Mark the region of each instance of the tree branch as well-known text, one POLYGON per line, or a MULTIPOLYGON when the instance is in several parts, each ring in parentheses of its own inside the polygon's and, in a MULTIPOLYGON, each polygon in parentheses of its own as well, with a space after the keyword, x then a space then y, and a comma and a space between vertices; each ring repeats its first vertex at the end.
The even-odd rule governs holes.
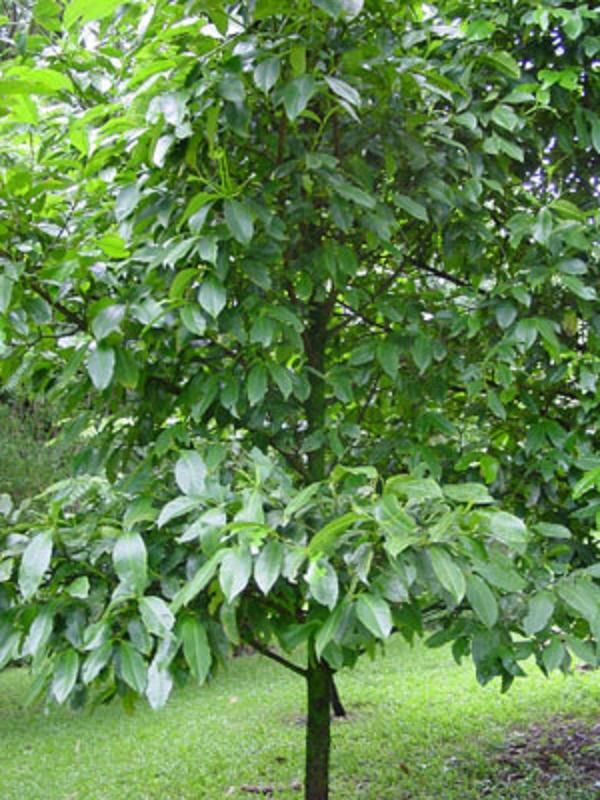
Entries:
POLYGON ((292 453, 285 451, 273 441, 268 442, 288 463, 294 470, 304 478, 308 479, 308 474, 306 466, 298 453, 292 453))
POLYGON ((253 648, 266 657, 276 662, 302 677, 306 678, 307 674, 307 670, 297 665, 281 656, 256 640, 251 639, 247 641, 253 648))
POLYGON ((85 332, 87 329, 85 318, 81 317, 59 301, 53 299, 51 295, 44 286, 35 281, 31 281, 30 287, 33 291, 45 300, 54 308, 61 312, 66 319, 67 319, 81 331, 85 332))

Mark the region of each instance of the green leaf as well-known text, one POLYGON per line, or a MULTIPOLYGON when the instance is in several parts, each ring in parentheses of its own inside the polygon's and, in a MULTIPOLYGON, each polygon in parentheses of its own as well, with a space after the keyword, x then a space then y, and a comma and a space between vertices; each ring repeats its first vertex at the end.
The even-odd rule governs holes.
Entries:
POLYGON ((328 554, 335 550, 339 537, 356 522, 364 518, 361 514, 354 512, 349 512, 333 520, 328 523, 316 532, 310 541, 307 548, 308 555, 312 558, 322 554, 328 554))
POLYGON ((493 109, 491 117, 494 122, 497 125, 511 132, 515 130, 520 125, 520 118, 509 106, 503 105, 498 105, 493 109))
POLYGON ((494 498, 491 497, 486 486, 478 483, 462 483, 464 484, 446 485, 443 488, 444 495, 455 502, 466 504, 479 505, 486 505, 494 502, 494 498))
POLYGON ((302 75, 287 83, 282 90, 282 94, 284 106, 287 116, 290 121, 294 121, 307 107, 310 100, 316 91, 317 87, 315 79, 309 75, 302 75))
POLYGON ((207 278, 202 284, 198 293, 198 302, 203 309, 215 319, 217 318, 226 305, 227 294, 223 285, 213 278, 207 278))
POLYGON ((73 582, 68 585, 67 590, 68 594, 72 597, 80 599, 85 599, 89 596, 90 584, 88 577, 84 576, 74 580, 73 582))
POLYGON ((199 501, 197 497, 180 496, 169 502, 162 508, 157 521, 157 526, 161 528, 171 521, 192 511, 199 508, 199 501))
POLYGON ((317 633, 315 640, 315 653, 318 660, 320 660, 323 652, 329 643, 334 639, 344 617, 348 604, 343 599, 327 618, 317 633))
POLYGON ((373 196, 346 180, 336 177, 335 180, 331 180, 335 192, 343 198, 369 210, 373 210, 376 206, 376 201, 373 196))
POLYGON ((126 309, 125 305, 113 304, 102 309, 94 318, 92 322, 92 331, 97 341, 100 341, 112 333, 113 331, 118 330, 124 318, 126 309))
POLYGON ((53 546, 52 535, 48 530, 38 534, 30 541, 25 550, 22 557, 19 572, 19 588, 25 600, 29 600, 37 591, 50 564, 53 546))
POLYGON ((283 565, 284 553, 283 545, 276 540, 270 540, 261 551, 254 565, 254 577, 256 582, 263 594, 267 595, 281 573, 283 565))
POLYGON ((175 471, 176 482, 181 490, 185 495, 201 495, 204 491, 207 471, 206 466, 200 454, 195 451, 187 451, 181 455, 176 464, 175 471))
POLYGON ((129 252, 122 237, 115 233, 106 233, 97 240, 97 244, 107 257, 117 259, 123 259, 128 257, 130 253, 129 252))
POLYGON ((534 525, 533 530, 548 538, 557 539, 570 539, 572 536, 571 531, 565 526, 557 524, 540 522, 534 525))
POLYGON ((542 654, 542 661, 547 672, 551 672, 555 669, 559 668, 565 658, 566 652, 565 647, 558 638, 553 637, 549 644, 545 648, 542 654))
POLYGON ((53 695, 58 704, 62 704, 68 697, 76 684, 79 667, 79 656, 75 650, 70 649, 60 654, 55 665, 51 689, 53 695))
POLYGON ((219 576, 220 585, 229 604, 244 590, 248 583, 252 572, 252 557, 247 549, 228 550, 222 560, 219 576))
POLYGON ((120 348, 116 350, 115 376, 116 380, 123 386, 129 389, 133 389, 138 385, 140 374, 135 356, 129 351, 120 348))
POLYGON ((219 550, 207 561, 200 567, 192 578, 176 593, 171 602, 171 609, 173 613, 177 613, 182 607, 187 605, 205 588, 215 575, 219 565, 228 551, 224 550, 219 550))
POLYGON ((395 343, 387 339, 378 344, 376 353, 378 361, 388 376, 395 382, 398 374, 401 348, 395 343))
POLYGON ((183 622, 181 626, 181 637, 183 644, 184 656, 192 674, 197 681, 201 684, 205 681, 209 673, 212 660, 211 652, 205 629, 196 618, 187 617, 183 622))
POLYGON ((523 623, 523 627, 525 634, 532 635, 542 631, 548 624, 551 620, 555 604, 550 593, 544 592, 540 592, 531 598, 528 605, 528 611, 523 623))
POLYGON ((443 494, 441 489, 437 482, 429 478, 421 479, 417 479, 402 475, 391 477, 386 483, 385 490, 401 496, 405 497, 409 500, 422 501, 438 499, 443 499, 443 494))
POLYGON ((192 333, 202 336, 206 332, 207 322, 205 317, 197 306, 193 304, 186 304, 180 311, 181 320, 186 329, 192 333))
POLYGON ((577 500, 593 488, 600 488, 600 467, 596 467, 590 471, 585 473, 583 477, 577 482, 573 488, 573 498, 577 500))
POLYGON ((342 16, 346 16, 351 19, 358 15, 363 10, 364 0, 312 0, 313 4, 335 19, 342 16))
POLYGON ((119 645, 120 667, 121 676, 125 683, 128 684, 133 691, 140 695, 144 694, 146 690, 148 679, 148 675, 146 663, 140 653, 128 642, 124 641, 119 645))
POLYGON ((576 296, 583 300, 593 301, 598 297, 595 289, 593 286, 585 285, 580 279, 573 275, 563 275, 561 278, 562 284, 566 287, 576 296))
POLYGON ((495 312, 496 320, 502 329, 507 329, 515 320, 517 316, 517 310, 513 303, 507 301, 503 301, 496 307, 495 312))
POLYGON ((385 537, 385 550, 394 558, 405 549, 415 543, 415 534, 417 530, 417 526, 414 520, 401 506, 396 495, 389 492, 385 492, 375 507, 375 518, 383 530, 385 537))
POLYGON ((15 562, 14 558, 7 558, 0 561, 0 583, 10 580, 15 562))
POLYGON ((394 197, 395 204, 406 212, 411 216, 424 222, 429 222, 429 217, 428 212, 425 206, 408 196, 401 194, 396 194, 394 197))
MULTIPOLYGON (((185 223, 193 218, 197 219, 200 211, 208 212, 212 203, 220 198, 220 195, 203 191, 196 194, 189 200, 179 221, 178 230, 181 230, 185 223)), ((195 230, 192 220, 189 226, 191 230, 195 230)), ((202 213, 202 219, 206 215, 202 213)), ((202 227, 204 219, 199 227, 202 227)))
POLYGON ((87 0, 71 0, 66 7, 63 18, 63 25, 68 30, 79 20, 81 25, 93 20, 103 19, 111 15, 123 4, 123 0, 96 0, 92 3, 87 0))
POLYGON ((26 638, 22 648, 22 657, 30 656, 34 657, 42 652, 51 636, 53 628, 54 616, 49 608, 43 608, 33 621, 30 627, 26 638))
POLYGON ((332 91, 343 100, 352 106, 359 107, 361 103, 360 93, 353 87, 344 81, 337 78, 326 76, 325 80, 332 91))
POLYGON ((168 636, 175 622, 175 617, 165 602, 161 598, 154 596, 144 596, 139 602, 139 606, 142 620, 148 632, 162 638, 168 636))
POLYGON ((466 591, 466 581, 462 570, 456 563, 447 551, 441 547, 437 546, 432 546, 428 551, 434 573, 442 585, 454 599, 456 603, 460 603, 464 596, 466 591))
POLYGON ((163 707, 166 703, 173 687, 173 682, 169 669, 160 667, 155 659, 150 666, 148 672, 148 681, 146 691, 146 696, 150 705, 153 710, 157 710, 163 707))
POLYGON ((225 220, 231 234, 240 244, 247 246, 253 238, 254 232, 254 228, 253 215, 247 205, 242 202, 235 200, 226 200, 224 203, 224 210, 225 220))
POLYGON ((494 560, 487 564, 481 563, 477 563, 477 571, 488 581, 495 586, 507 592, 519 592, 526 588, 526 583, 516 570, 507 564, 499 563, 497 556, 494 556, 494 560))
POLYGON ((18 631, 14 630, 9 623, 0 621, 0 669, 4 668, 16 655, 21 637, 18 631))
POLYGON ((313 561, 310 565, 307 573, 306 578, 312 596, 318 603, 327 607, 332 610, 337 602, 339 590, 339 586, 337 574, 335 570, 329 562, 323 560, 317 563, 313 561))
POLYGON ((314 506, 313 500, 319 491, 321 485, 320 481, 307 486, 295 495, 286 506, 283 513, 283 520, 285 524, 297 514, 301 511, 306 510, 314 506))
POLYGON ((115 353, 112 348, 103 346, 95 348, 90 354, 87 365, 88 372, 93 384, 98 391, 102 391, 110 385, 113 376, 115 364, 115 353))
POLYGON ((113 550, 113 561, 116 572, 120 580, 128 589, 137 594, 143 593, 147 580, 147 554, 144 541, 140 534, 131 532, 121 536, 116 540, 113 550))
POLYGON ((597 153, 600 153, 600 117, 594 115, 591 120, 590 127, 591 125, 591 138, 592 144, 597 153))
POLYGON ((528 540, 528 534, 527 529, 523 521, 517 517, 504 511, 500 511, 488 515, 490 533, 493 537, 501 541, 509 547, 514 549, 518 552, 523 552, 528 540))
POLYGON ((468 575, 466 583, 466 592, 467 598, 471 606, 486 627, 490 628, 494 626, 498 620, 499 612, 498 605, 494 594, 489 587, 486 582, 476 575, 468 575))
POLYGON ((497 418, 504 420, 507 418, 506 410, 497 393, 493 389, 488 389, 486 396, 486 402, 488 407, 497 418))
POLYGON ((115 208, 115 215, 118 222, 122 221, 132 214, 140 200, 141 194, 137 184, 131 184, 122 188, 117 196, 115 208))
POLYGON ((521 69, 517 61, 506 51, 494 51, 496 52, 487 53, 484 57, 487 61, 493 65, 496 69, 509 77, 518 79, 521 75, 521 69))
POLYGON ((361 594, 356 601, 356 609, 357 617, 361 622, 375 637, 383 639, 388 638, 393 628, 393 624, 390 609, 388 604, 382 596, 370 594, 361 594))
POLYGON ((588 577, 581 579, 569 579, 561 581, 557 587, 558 594, 568 605, 578 613, 591 625, 598 625, 600 618, 600 591, 588 577))
POLYGON ((2 275, 0 277, 0 314, 4 314, 8 309, 10 305, 14 283, 11 279, 6 276, 2 275))
POLYGON ((427 337, 420 335, 415 338, 410 350, 413 360, 421 373, 425 372, 430 365, 433 357, 433 348, 432 343, 427 337))
POLYGON ((279 57, 271 57, 258 64, 254 71, 253 75, 256 86, 267 95, 276 83, 279 77, 281 68, 281 62, 279 57))
POLYGON ((102 644, 88 655, 83 664, 82 671, 82 681, 86 684, 91 683, 100 673, 110 659, 113 651, 113 644, 110 640, 102 644))
POLYGON ((262 402, 266 394, 268 386, 268 375, 267 370, 261 362, 253 366, 248 376, 247 389, 248 400, 251 406, 255 406, 262 402))
POLYGON ((289 58, 290 66, 291 66, 294 77, 304 74, 306 71, 306 48, 304 45, 300 44, 292 47, 290 51, 289 58))
POLYGON ((290 372, 287 367, 271 362, 267 365, 270 374, 274 382, 277 386, 283 397, 286 401, 291 396, 293 389, 293 384, 290 372))
POLYGON ((553 220, 552 213, 546 208, 542 208, 538 213, 535 223, 532 230, 533 238, 541 244, 546 245, 549 241, 553 231, 553 220))

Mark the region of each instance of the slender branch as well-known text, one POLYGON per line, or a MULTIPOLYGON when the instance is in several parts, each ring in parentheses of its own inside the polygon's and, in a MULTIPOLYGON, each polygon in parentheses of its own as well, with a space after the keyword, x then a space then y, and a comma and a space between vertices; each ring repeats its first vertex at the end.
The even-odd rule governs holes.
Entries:
POLYGON ((353 315, 353 316, 347 319, 344 323, 340 323, 334 330, 337 330, 347 324, 354 319, 359 319, 371 326, 384 331, 388 333, 392 333, 392 328, 388 325, 374 321, 367 317, 361 312, 353 308, 342 300, 338 300, 337 303, 353 315))
POLYGON ((59 301, 53 299, 51 295, 44 286, 35 281, 30 284, 32 290, 41 297, 53 307, 59 311, 74 325, 80 330, 85 332, 87 329, 85 319, 69 308, 59 301))
POLYGON ((375 395, 379 381, 380 373, 376 373, 371 385, 366 399, 362 405, 359 412, 357 420, 357 424, 360 424, 363 420, 365 415, 369 408, 374 395, 375 395))
POLYGON ((304 478, 308 479, 308 474, 306 466, 298 453, 291 453, 284 450, 274 442, 270 440, 270 445, 285 459, 294 470, 304 478))
POLYGON ((266 657, 285 667, 295 673, 305 678, 307 677, 307 670, 297 665, 281 656, 256 640, 250 639, 249 643, 253 648, 266 657))
MULTIPOLYGON (((473 288, 469 282, 461 278, 452 275, 438 268, 427 265, 412 259, 410 259, 410 263, 417 269, 440 278, 461 287, 468 288, 473 288)), ((485 294, 482 290, 477 290, 479 291, 485 294)))

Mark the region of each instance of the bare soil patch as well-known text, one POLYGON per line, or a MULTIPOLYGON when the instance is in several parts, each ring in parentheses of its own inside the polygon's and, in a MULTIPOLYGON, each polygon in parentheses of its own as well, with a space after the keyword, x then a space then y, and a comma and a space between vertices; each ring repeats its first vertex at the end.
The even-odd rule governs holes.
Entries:
POLYGON ((524 729, 517 729, 510 734, 506 743, 495 759, 500 768, 495 784, 509 785, 533 777, 539 785, 548 785, 567 781, 578 788, 589 790, 591 798, 600 798, 600 720, 588 722, 569 718, 555 717, 543 723, 536 723, 524 729))

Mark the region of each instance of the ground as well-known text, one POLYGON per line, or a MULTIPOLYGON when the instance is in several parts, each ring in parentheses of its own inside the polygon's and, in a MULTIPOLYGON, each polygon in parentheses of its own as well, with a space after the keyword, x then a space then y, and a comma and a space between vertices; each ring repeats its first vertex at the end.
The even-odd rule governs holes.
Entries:
MULTIPOLYGON (((598 724, 600 720, 600 671, 577 671, 570 676, 554 675, 548 680, 531 668, 529 678, 516 681, 509 694, 501 695, 497 684, 479 688, 469 662, 457 667, 447 649, 429 651, 419 645, 414 649, 394 640, 384 658, 362 661, 356 671, 340 675, 339 684, 350 718, 334 724, 332 760, 332 800, 517 800, 599 800, 597 769, 586 766, 598 760, 598 724)), ((0 800, 216 800, 260 797, 256 790, 269 790, 276 800, 299 800, 301 792, 303 733, 303 682, 260 656, 239 657, 207 687, 190 687, 177 691, 165 710, 156 713, 141 704, 134 714, 126 714, 119 704, 81 712, 21 708, 30 682, 24 670, 12 670, 0 675, 0 800)))

